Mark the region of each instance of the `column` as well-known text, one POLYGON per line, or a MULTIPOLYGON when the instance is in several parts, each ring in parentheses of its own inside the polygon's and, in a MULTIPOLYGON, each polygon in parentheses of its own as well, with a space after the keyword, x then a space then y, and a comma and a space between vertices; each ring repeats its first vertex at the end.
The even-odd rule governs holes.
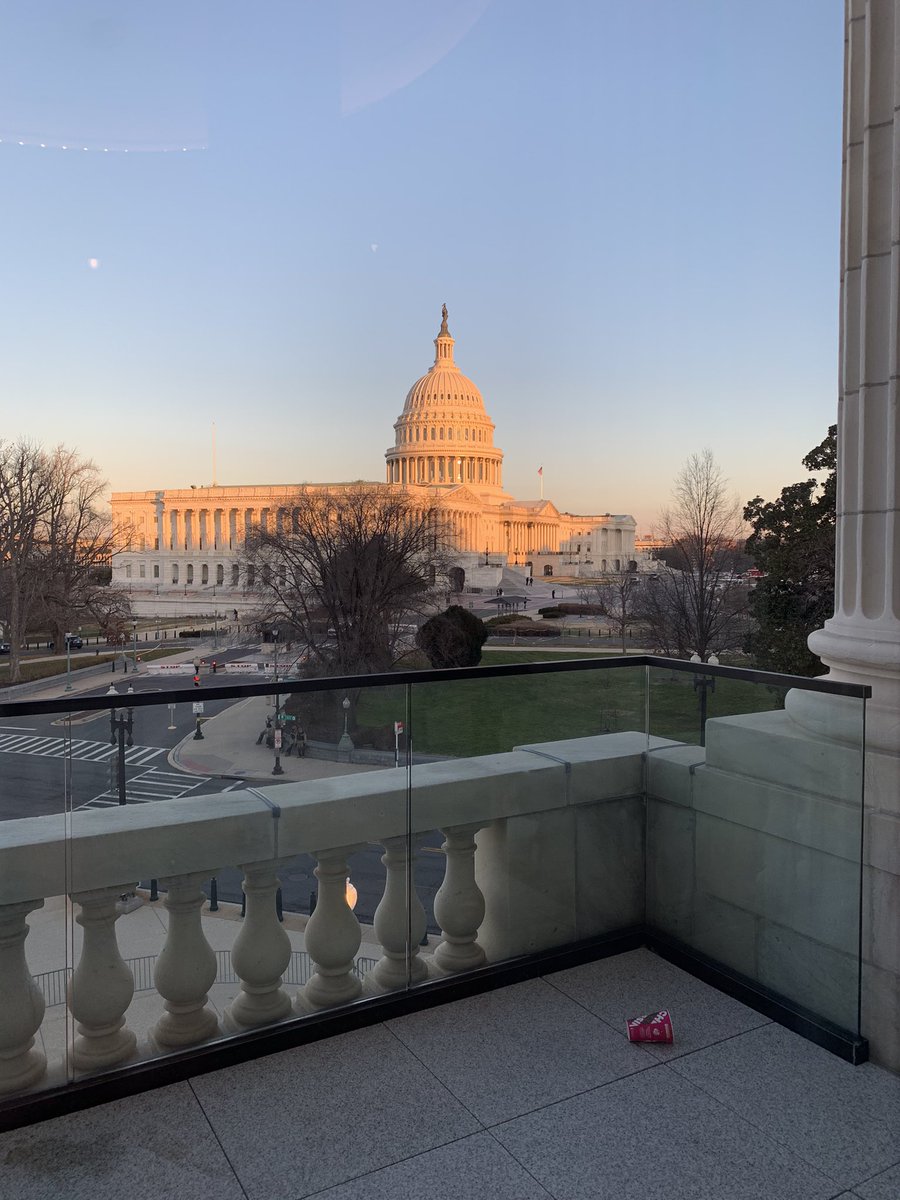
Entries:
POLYGON ((165 531, 164 504, 159 499, 156 503, 156 529, 157 549, 161 551, 166 548, 165 531))
MULTIPOLYGON (((809 640, 810 647, 829 668, 829 678, 872 685, 874 699, 867 705, 866 740, 868 747, 900 754, 900 423, 897 412, 900 374, 900 339, 897 316, 900 299, 900 248, 897 229, 900 201, 900 59, 895 59, 895 38, 900 29, 897 4, 886 0, 853 0, 847 24, 842 198, 840 396, 839 401, 835 613, 809 640)), ((834 729, 835 703, 823 704, 805 693, 790 693, 788 707, 795 719, 815 729, 834 729)), ((848 705, 847 736, 858 736, 857 705, 848 705)))
POLYGON ((213 527, 214 549, 219 549, 223 548, 223 522, 224 512, 221 508, 214 509, 213 520, 213 527))
POLYGON ((201 911, 206 898, 202 885, 210 876, 209 871, 159 881, 167 887, 164 904, 169 914, 166 941, 154 968, 154 986, 164 999, 166 1012, 151 1030, 151 1039, 157 1046, 174 1047, 196 1044, 218 1033, 218 1018, 208 1003, 208 993, 217 977, 217 958, 202 932, 201 911))
POLYGON ((361 847, 350 846, 316 852, 317 864, 314 872, 319 882, 318 901, 305 930, 305 946, 317 970, 296 997, 298 1011, 310 1011, 349 1002, 358 997, 362 985, 353 970, 355 958, 361 941, 360 925, 346 899, 346 885, 348 877, 347 857, 361 847))
POLYGON ((485 958, 484 951, 477 941, 477 934, 485 914, 484 897, 476 882, 474 858, 476 847, 474 836, 481 824, 469 824, 441 830, 446 839, 442 846, 446 859, 444 880, 434 899, 434 912, 444 938, 435 950, 434 961, 443 972, 458 972, 473 969, 484 964, 485 958))
POLYGON ((425 912, 414 886, 414 850, 407 847, 407 840, 404 836, 387 839, 383 842, 385 852, 381 860, 386 870, 385 891, 374 915, 374 931, 385 953, 366 978, 366 991, 384 991, 397 989, 424 980, 427 974, 426 964, 419 956, 420 944, 425 933, 427 924, 425 912))
POLYGON ((186 551, 193 551, 195 548, 195 520, 196 514, 195 510, 189 509, 184 510, 184 541, 186 551))
POLYGON ((199 547, 202 551, 208 549, 208 520, 209 514, 207 509, 200 509, 198 515, 199 547))
POLYGON ((169 512, 169 543, 168 548, 175 552, 180 548, 181 544, 179 536, 178 519, 179 515, 177 509, 169 512))
POLYGON ((5 905, 0 910, 0 1094, 22 1090, 38 1082, 46 1071, 46 1057, 42 1050, 34 1046, 34 1038, 43 1020, 45 1002, 28 969, 24 948, 29 929, 26 919, 29 913, 43 906, 43 899, 5 905))
POLYGON ((234 507, 229 510, 228 520, 229 534, 228 533, 229 543, 229 548, 236 549, 238 539, 237 526, 237 519, 238 513, 234 507))
POLYGON ((291 1013, 291 998, 281 985, 283 975, 290 961, 292 951, 290 939, 277 917, 276 895, 280 882, 276 873, 279 863, 270 861, 242 866, 244 873, 243 890, 246 897, 246 911, 242 927, 232 949, 232 962, 235 972, 241 981, 241 992, 227 1008, 223 1017, 223 1025, 231 1032, 238 1032, 283 1019, 291 1013))
POLYGON ((84 931, 81 955, 67 990, 68 1006, 76 1023, 77 1034, 72 1047, 73 1062, 78 1069, 89 1071, 111 1066, 131 1058, 136 1048, 136 1036, 125 1024, 125 1013, 135 992, 133 976, 121 956, 116 939, 115 924, 119 914, 117 906, 121 894, 135 890, 136 883, 125 883, 72 896, 80 907, 75 919, 84 931))

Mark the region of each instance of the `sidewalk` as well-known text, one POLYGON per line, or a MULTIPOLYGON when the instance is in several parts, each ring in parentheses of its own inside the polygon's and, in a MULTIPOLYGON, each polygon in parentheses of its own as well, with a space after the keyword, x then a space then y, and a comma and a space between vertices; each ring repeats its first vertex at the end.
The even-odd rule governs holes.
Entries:
POLYGON ((268 696, 253 696, 232 705, 224 711, 202 722, 202 741, 190 735, 171 751, 168 757, 169 764, 182 771, 207 776, 226 776, 268 783, 324 778, 381 769, 370 764, 356 764, 282 754, 279 759, 284 774, 273 778, 274 752, 264 745, 257 745, 256 740, 272 711, 268 696))

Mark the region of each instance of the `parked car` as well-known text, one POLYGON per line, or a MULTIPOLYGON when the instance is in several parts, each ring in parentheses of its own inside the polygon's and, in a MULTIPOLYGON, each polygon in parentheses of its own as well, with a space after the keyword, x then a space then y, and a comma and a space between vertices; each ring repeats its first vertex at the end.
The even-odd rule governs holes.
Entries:
POLYGON ((10 643, 6 642, 2 642, 0 645, 0 654, 10 654, 10 643))
POLYGON ((67 644, 69 645, 71 649, 78 650, 83 647, 83 639, 77 635, 69 635, 66 639, 67 644))

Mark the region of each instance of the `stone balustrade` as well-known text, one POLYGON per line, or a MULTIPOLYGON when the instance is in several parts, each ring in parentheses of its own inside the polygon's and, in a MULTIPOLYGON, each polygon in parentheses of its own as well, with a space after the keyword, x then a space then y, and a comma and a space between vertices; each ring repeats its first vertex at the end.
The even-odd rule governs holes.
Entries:
MULTIPOLYGON (((70 1078, 289 1019, 483 965, 537 945, 558 944, 620 922, 621 901, 610 918, 603 907, 568 894, 576 871, 578 808, 601 801, 619 805, 609 829, 631 820, 639 829, 645 735, 623 734, 577 740, 576 765, 557 752, 562 743, 475 758, 384 771, 147 804, 4 822, 0 827, 0 1095, 40 1085, 49 1067, 34 1039, 44 1019, 44 1002, 28 971, 27 917, 48 898, 68 894, 83 935, 80 955, 70 978, 67 1002, 75 1026, 67 1059, 70 1078), (168 933, 153 976, 161 1012, 147 1037, 140 1040, 127 1024, 135 984, 117 941, 118 898, 150 876, 163 880, 168 933), (219 1020, 207 997, 216 975, 215 956, 201 927, 202 883, 225 866, 240 866, 247 903, 244 922, 231 952, 240 991, 219 1020), (280 870, 298 854, 313 854, 319 886, 318 903, 303 935, 315 972, 293 995, 283 981, 292 946, 275 910, 280 870), (385 888, 373 921, 382 956, 361 985, 353 966, 362 939, 359 921, 345 900, 348 854, 372 843, 384 848, 385 888), (435 900, 435 915, 443 933, 433 953, 419 953, 426 920, 411 873, 417 834, 441 830, 446 874, 435 900), (537 837, 545 879, 529 878, 516 859, 526 842, 537 837), (559 911, 559 890, 573 902, 567 916, 559 911), (511 817, 526 823, 514 836, 511 817)), ((604 854, 611 872, 622 858, 621 847, 610 842, 604 854)))

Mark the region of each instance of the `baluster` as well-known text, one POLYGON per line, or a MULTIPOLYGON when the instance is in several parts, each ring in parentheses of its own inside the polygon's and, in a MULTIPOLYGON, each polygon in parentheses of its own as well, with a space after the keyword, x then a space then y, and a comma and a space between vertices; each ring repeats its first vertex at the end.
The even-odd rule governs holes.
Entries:
POLYGON ((359 847, 345 847, 316 853, 318 864, 314 872, 319 882, 317 905, 305 929, 305 947, 317 969, 308 982, 298 993, 296 1002, 298 1011, 310 1011, 349 1002, 360 994, 362 984, 353 973, 354 959, 361 941, 361 932, 358 920, 346 901, 346 883, 348 875, 347 856, 359 847))
POLYGON ((442 971, 450 973, 465 971, 481 966, 485 960, 485 953, 477 941, 477 934, 485 913, 484 897, 476 882, 474 856, 476 847, 474 836, 482 826, 478 823, 440 830, 446 839, 442 847, 445 854, 445 873, 443 882, 435 897, 434 906, 435 917, 441 929, 443 939, 434 950, 434 962, 442 971))
POLYGON ((374 915, 374 931, 385 953, 366 978, 366 991, 392 990, 422 981, 427 975, 427 965, 419 956, 419 948, 426 929, 426 914, 414 886, 413 865, 416 857, 404 836, 383 841, 385 852, 381 860, 386 869, 385 891, 374 915))
POLYGON ((67 990, 68 1006, 75 1020, 78 1033, 71 1048, 74 1065, 81 1070, 93 1070, 109 1066, 130 1058, 136 1050, 136 1036, 125 1024, 125 1014, 134 993, 133 975, 120 955, 116 937, 115 924, 119 914, 117 903, 122 895, 133 892, 137 884, 130 883, 77 894, 72 897, 80 907, 76 920, 84 931, 81 956, 67 990))
POLYGON ((201 910, 206 898, 201 885, 210 876, 207 872, 169 878, 163 881, 167 888, 164 904, 169 913, 166 942, 153 970, 155 988, 164 999, 166 1011, 151 1031, 150 1040, 160 1047, 191 1045, 214 1036, 218 1030, 218 1018, 208 1003, 208 993, 216 979, 217 969, 216 957, 202 931, 201 910))
POLYGON ((280 863, 276 861, 244 865, 243 891, 246 899, 246 915, 231 952, 232 965, 241 983, 241 992, 228 1007, 223 1017, 223 1025, 232 1033, 281 1020, 291 1013, 291 997, 282 986, 282 978, 291 959, 292 948, 289 936, 277 919, 276 893, 280 885, 276 872, 280 863))
POLYGON ((46 1057, 42 1050, 34 1046, 34 1036, 40 1027, 45 1009, 45 999, 29 973, 24 946, 29 930, 26 918, 29 913, 43 906, 43 899, 1 906, 0 911, 0 1094, 32 1087, 46 1072, 46 1057))

